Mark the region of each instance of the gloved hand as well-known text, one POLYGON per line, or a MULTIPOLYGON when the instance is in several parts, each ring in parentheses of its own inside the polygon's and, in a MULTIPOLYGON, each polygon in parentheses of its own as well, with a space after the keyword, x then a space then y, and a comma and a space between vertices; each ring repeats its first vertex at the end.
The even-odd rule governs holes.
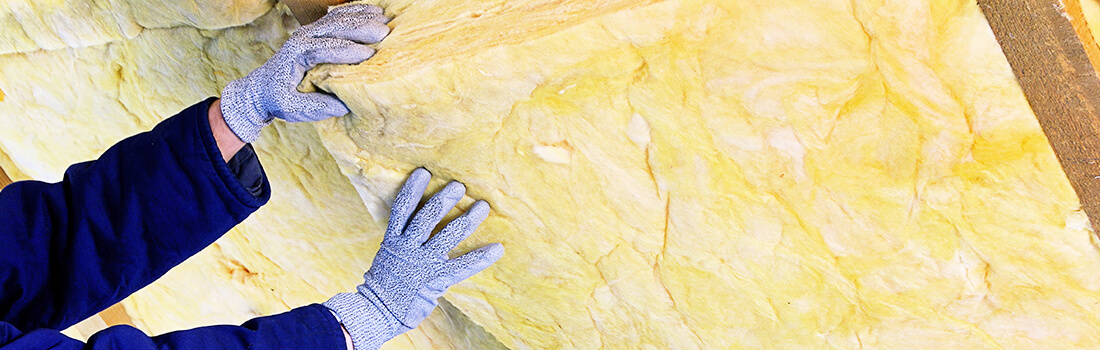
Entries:
POLYGON ((418 211, 414 212, 431 178, 430 173, 422 168, 413 172, 400 191, 393 204, 389 223, 380 248, 370 268, 364 275, 365 282, 357 287, 357 292, 338 294, 323 304, 335 313, 350 335, 356 350, 377 349, 386 341, 416 327, 437 305, 437 300, 451 286, 485 269, 499 259, 504 253, 503 246, 498 243, 489 244, 453 259, 448 259, 448 252, 473 232, 488 215, 490 208, 485 201, 477 201, 466 213, 450 222, 437 234, 429 239, 430 234, 443 217, 464 195, 466 189, 461 183, 452 182, 436 194, 418 211))
POLYGON ((297 87, 307 70, 320 63, 345 64, 357 64, 369 59, 376 50, 363 44, 379 43, 390 31, 386 24, 390 19, 384 16, 381 7, 365 4, 354 4, 333 8, 324 16, 315 22, 297 29, 277 53, 263 65, 242 78, 229 83, 223 91, 221 105, 223 116, 230 129, 244 142, 251 143, 257 139, 262 128, 278 118, 291 122, 316 121, 347 114, 349 110, 340 100, 333 96, 317 92, 307 93, 298 92, 297 87))

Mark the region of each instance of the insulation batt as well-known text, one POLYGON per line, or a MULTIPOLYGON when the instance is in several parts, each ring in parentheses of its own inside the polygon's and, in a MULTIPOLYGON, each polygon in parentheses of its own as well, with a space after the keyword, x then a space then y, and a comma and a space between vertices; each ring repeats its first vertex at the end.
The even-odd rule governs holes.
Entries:
POLYGON ((462 249, 502 241, 509 252, 494 266, 444 296, 509 348, 989 348, 1072 348, 1100 346, 1099 253, 1087 220, 978 7, 971 0, 741 1, 475 1, 381 1, 394 16, 392 33, 380 46, 379 54, 364 64, 315 70, 311 83, 346 100, 354 116, 318 124, 322 138, 377 220, 385 216, 386 193, 412 168, 424 165, 440 179, 464 181, 470 197, 489 200, 495 212, 462 249))
POLYGON ((209 0, 177 1, 146 0, 0 0, 0 27, 3 31, 0 37, 0 54, 34 51, 40 49, 58 49, 68 47, 86 47, 135 37, 145 28, 166 28, 184 25, 206 29, 215 29, 246 24, 270 10, 274 4, 274 0, 245 0, 231 1, 209 0))
MULTIPOLYGON (((261 65, 287 39, 288 31, 298 26, 283 8, 261 16, 248 25, 221 30, 200 30, 189 26, 143 30, 136 38, 78 49, 44 50, 0 56, 0 87, 7 95, 0 109, 0 165, 12 178, 58 181, 69 164, 92 159, 119 140, 147 129, 192 104, 217 93, 230 81, 261 65)), ((265 130, 256 148, 274 190, 270 203, 206 250, 169 272, 166 276, 121 303, 137 327, 151 334, 216 324, 237 324, 254 317, 282 312, 301 305, 323 302, 336 293, 348 291, 360 282, 382 237, 385 222, 373 221, 355 191, 338 169, 311 125, 277 123, 265 130)), ((446 302, 421 327, 388 343, 386 349, 491 349, 499 343, 446 302)), ((67 334, 81 336, 72 329, 67 334)))
MULTIPOLYGON (((256 145, 274 188, 271 203, 220 241, 122 303, 139 328, 154 333, 218 323, 233 323, 324 299, 354 286, 372 259, 397 188, 411 169, 424 165, 436 175, 436 189, 451 178, 466 182, 469 197, 489 200, 495 213, 458 252, 489 242, 503 242, 509 251, 494 267, 451 289, 441 307, 421 327, 387 344, 387 348, 901 348, 1044 348, 1099 347, 1100 251, 1091 228, 977 6, 967 0, 743 1, 721 0, 482 1, 382 0, 395 28, 376 57, 359 66, 322 66, 303 86, 339 94, 354 114, 312 126, 275 123, 256 145)), ((196 2, 192 12, 116 10, 192 5, 147 1, 6 1, 0 19, 0 166, 16 177, 56 180, 68 164, 90 159, 121 138, 146 129, 264 62, 294 27, 282 6, 261 16, 272 5, 264 1, 196 2)))

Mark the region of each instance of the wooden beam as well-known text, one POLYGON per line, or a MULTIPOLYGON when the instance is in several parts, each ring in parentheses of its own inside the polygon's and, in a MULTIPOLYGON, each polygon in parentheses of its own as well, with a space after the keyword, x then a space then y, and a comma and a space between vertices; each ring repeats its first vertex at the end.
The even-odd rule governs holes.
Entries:
POLYGON ((119 303, 72 326, 67 332, 74 333, 69 336, 76 336, 85 340, 102 330, 112 326, 124 324, 134 326, 134 325, 121 303, 119 303))
POLYGON ((105 310, 96 315, 101 317, 107 326, 111 326, 124 324, 134 326, 132 320, 121 303, 118 303, 105 310))
POLYGON ((1 167, 0 170, 0 189, 1 189, 11 183, 12 181, 7 175, 1 167))
POLYGON ((301 25, 305 25, 314 22, 326 14, 329 6, 337 5, 348 0, 283 0, 301 25))
POLYGON ((21 172, 15 165, 9 155, 2 150, 0 150, 0 188, 2 188, 11 182, 25 180, 30 180, 29 176, 21 172))
POLYGON ((1030 105, 1093 225, 1100 223, 1100 79, 1095 68, 1100 62, 1100 51, 1085 20, 1078 0, 977 0, 1001 46, 1030 105))

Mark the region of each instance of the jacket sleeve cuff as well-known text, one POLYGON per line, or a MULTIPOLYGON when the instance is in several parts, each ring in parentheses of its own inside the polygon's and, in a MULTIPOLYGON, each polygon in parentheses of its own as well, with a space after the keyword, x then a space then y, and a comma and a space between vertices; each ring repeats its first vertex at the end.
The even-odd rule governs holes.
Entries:
POLYGON ((243 324, 242 327, 257 330, 263 339, 272 344, 271 348, 316 349, 345 349, 346 342, 340 324, 327 308, 319 304, 312 304, 291 310, 281 314, 253 319, 243 324))
POLYGON ((218 98, 212 97, 190 108, 200 108, 203 113, 197 113, 202 116, 194 119, 200 132, 201 142, 214 171, 229 192, 244 205, 253 208, 258 208, 269 200, 271 190, 266 175, 259 161, 250 145, 246 145, 247 151, 243 149, 231 159, 231 163, 236 159, 236 171, 229 166, 223 159, 212 132, 208 117, 208 111, 211 104, 218 98))
MULTIPOLYGON (((241 349, 260 350, 295 349, 346 350, 346 342, 339 324, 329 311, 319 304, 312 304, 279 314, 251 319, 240 326, 211 326, 173 332, 154 337, 149 347, 139 347, 143 349, 241 349)), ((88 348, 100 349, 105 348, 139 348, 134 345, 150 339, 136 329, 126 326, 116 326, 100 332, 93 336, 94 344, 90 343, 88 348)))
MULTIPOLYGON (((336 295, 323 304, 330 310, 348 332, 356 350, 370 350, 379 349, 383 343, 397 336, 391 330, 391 326, 398 322, 394 319, 387 319, 385 312, 378 307, 377 302, 370 301, 360 293, 342 293, 336 295)), ((405 332, 410 328, 401 327, 398 334, 405 332)))

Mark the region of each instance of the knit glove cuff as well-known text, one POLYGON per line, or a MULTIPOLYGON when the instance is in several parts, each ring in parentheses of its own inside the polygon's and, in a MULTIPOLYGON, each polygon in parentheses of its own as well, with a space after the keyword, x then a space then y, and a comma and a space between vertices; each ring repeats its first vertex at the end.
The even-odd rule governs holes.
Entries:
POLYGON ((381 301, 368 290, 367 293, 345 293, 337 294, 323 304, 333 312, 347 330, 352 340, 355 350, 368 350, 379 349, 383 343, 411 329, 402 325, 389 313, 381 306, 381 301))
POLYGON ((245 143, 253 143, 258 139, 262 128, 272 123, 274 118, 262 108, 255 103, 256 97, 250 96, 249 92, 255 90, 248 87, 249 76, 241 79, 230 82, 223 91, 221 107, 224 120, 230 129, 245 143))

